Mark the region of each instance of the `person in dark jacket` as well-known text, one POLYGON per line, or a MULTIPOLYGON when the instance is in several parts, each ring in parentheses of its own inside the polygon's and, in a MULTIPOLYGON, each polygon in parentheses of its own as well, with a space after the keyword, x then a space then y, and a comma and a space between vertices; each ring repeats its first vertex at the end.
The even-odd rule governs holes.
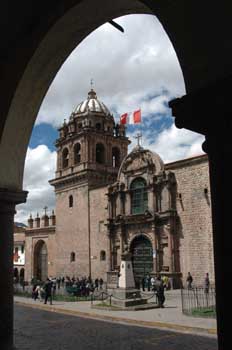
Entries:
POLYGON ((190 289, 192 289, 192 285, 193 279, 191 274, 190 273, 189 271, 188 273, 186 281, 187 283, 187 288, 190 289))
POLYGON ((43 288, 45 293, 45 297, 44 304, 47 304, 48 298, 50 299, 50 303, 52 306, 52 293, 53 283, 48 277, 45 283, 43 288))
POLYGON ((156 281, 156 292, 158 301, 158 305, 160 308, 164 308, 165 297, 164 292, 164 287, 163 282, 160 275, 158 275, 156 281))

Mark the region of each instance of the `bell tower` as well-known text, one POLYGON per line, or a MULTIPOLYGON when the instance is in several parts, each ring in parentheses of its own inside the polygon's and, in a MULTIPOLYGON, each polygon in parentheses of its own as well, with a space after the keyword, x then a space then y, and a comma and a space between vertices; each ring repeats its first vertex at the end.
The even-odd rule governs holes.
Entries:
POLYGON ((95 91, 91 89, 88 94, 87 99, 79 104, 59 129, 59 137, 56 141, 57 153, 57 163, 55 179, 48 182, 55 188, 56 200, 56 240, 57 244, 56 259, 56 267, 57 275, 64 276, 91 276, 92 272, 93 260, 96 254, 93 253, 93 245, 97 240, 93 232, 99 224, 99 220, 103 220, 106 215, 107 197, 106 199, 107 186, 115 182, 117 178, 120 166, 127 153, 128 146, 130 142, 126 136, 124 125, 115 124, 113 116, 105 105, 98 99, 95 91))
POLYGON ((130 142, 125 133, 125 129, 124 125, 115 124, 113 116, 103 102, 99 101, 95 92, 92 88, 88 94, 87 99, 79 104, 72 113, 67 123, 65 119, 63 124, 59 129, 59 137, 56 141, 57 153, 57 166, 55 179, 49 182, 56 188, 66 186, 70 184, 87 182, 91 186, 108 185, 116 180, 120 165, 122 161, 127 154, 127 149, 130 142))

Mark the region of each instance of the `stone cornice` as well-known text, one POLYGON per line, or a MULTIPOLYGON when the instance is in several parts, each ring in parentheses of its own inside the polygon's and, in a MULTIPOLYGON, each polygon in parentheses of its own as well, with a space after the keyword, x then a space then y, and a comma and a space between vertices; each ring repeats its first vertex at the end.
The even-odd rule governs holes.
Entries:
POLYGON ((107 131, 97 131, 94 129, 90 128, 86 128, 78 132, 68 134, 65 138, 58 138, 55 143, 56 148, 57 147, 61 147, 72 142, 74 142, 82 137, 86 137, 89 138, 94 137, 95 140, 104 138, 113 143, 114 141, 120 139, 122 143, 123 142, 124 142, 128 144, 131 142, 127 136, 116 136, 111 133, 107 131))
POLYGON ((21 203, 25 203, 27 197, 28 191, 23 191, 19 190, 15 191, 3 188, 0 188, 0 202, 5 202, 7 203, 16 205, 21 203))
POLYGON ((25 235, 29 236, 30 235, 36 235, 34 234, 38 235, 39 233, 39 235, 43 234, 46 235, 51 234, 55 234, 56 230, 56 226, 46 226, 48 227, 31 228, 27 228, 25 231, 25 235))

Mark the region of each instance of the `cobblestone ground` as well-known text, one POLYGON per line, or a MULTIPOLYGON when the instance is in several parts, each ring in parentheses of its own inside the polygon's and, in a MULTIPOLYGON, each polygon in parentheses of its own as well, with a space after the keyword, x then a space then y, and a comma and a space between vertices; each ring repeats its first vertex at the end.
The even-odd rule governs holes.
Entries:
POLYGON ((196 335, 182 334, 148 328, 125 325, 66 315, 15 305, 15 346, 17 350, 75 350, 93 350, 97 349, 112 350, 178 350, 188 350, 192 349, 196 350, 217 350, 217 342, 216 338, 198 336, 196 335))

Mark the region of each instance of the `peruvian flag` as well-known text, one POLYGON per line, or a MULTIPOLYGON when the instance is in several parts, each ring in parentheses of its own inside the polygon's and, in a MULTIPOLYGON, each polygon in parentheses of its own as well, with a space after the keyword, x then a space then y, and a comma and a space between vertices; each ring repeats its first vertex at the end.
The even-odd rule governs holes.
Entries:
POLYGON ((122 116, 121 114, 120 120, 120 124, 134 124, 141 123, 141 109, 137 110, 133 112, 129 113, 124 113, 122 116))

